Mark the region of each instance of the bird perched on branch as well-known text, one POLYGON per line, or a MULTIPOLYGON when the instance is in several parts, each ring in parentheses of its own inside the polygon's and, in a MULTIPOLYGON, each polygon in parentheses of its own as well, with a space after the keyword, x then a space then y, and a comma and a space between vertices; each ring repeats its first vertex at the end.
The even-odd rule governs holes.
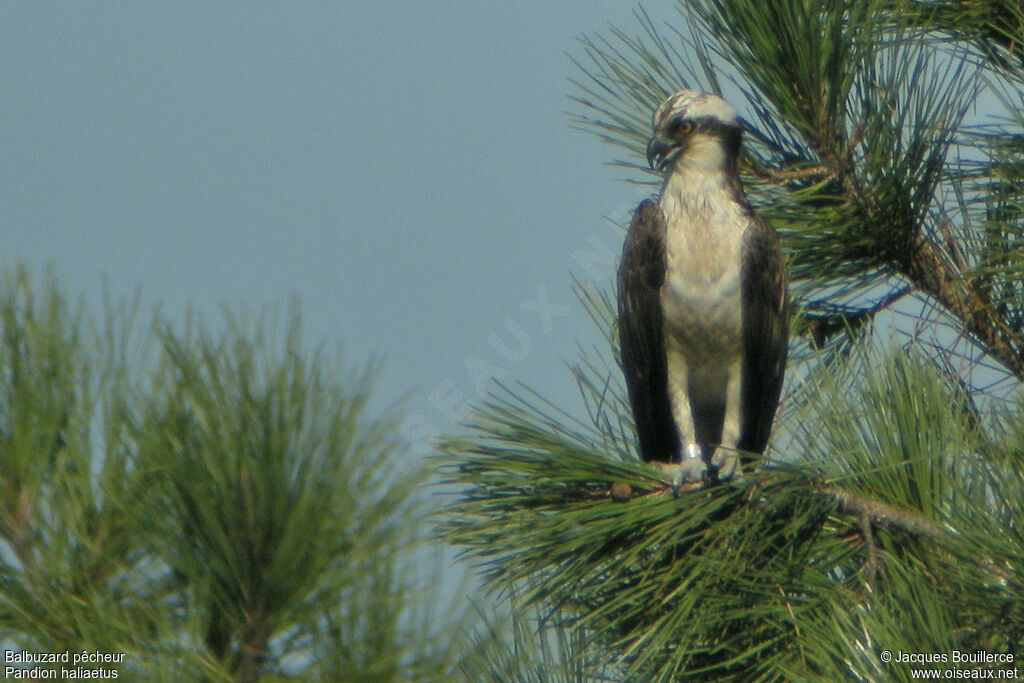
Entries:
POLYGON ((652 115, 653 135, 646 150, 649 164, 666 175, 659 197, 643 201, 635 212, 625 240, 618 276, 618 318, 622 363, 637 432, 641 458, 670 471, 676 490, 683 481, 713 482, 738 475, 740 452, 762 453, 766 447, 779 401, 787 354, 788 330, 788 297, 786 276, 775 230, 753 213, 740 184, 737 167, 743 132, 732 105, 712 94, 683 89, 666 99, 652 115))

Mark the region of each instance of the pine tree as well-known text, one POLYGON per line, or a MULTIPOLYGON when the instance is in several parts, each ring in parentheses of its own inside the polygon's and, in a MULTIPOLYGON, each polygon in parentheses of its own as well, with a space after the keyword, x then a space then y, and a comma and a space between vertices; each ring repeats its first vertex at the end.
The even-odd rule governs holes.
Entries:
POLYGON ((638 9, 636 33, 617 28, 582 39, 574 83, 575 126, 614 146, 630 182, 655 182, 642 162, 651 111, 667 94, 686 87, 719 93, 746 112, 743 181, 756 210, 774 224, 782 236, 796 305, 787 387, 769 452, 743 480, 673 495, 664 480, 639 462, 618 361, 611 286, 600 283, 579 286, 580 298, 604 335, 606 348, 584 351, 572 370, 589 417, 584 420, 523 387, 498 389, 476 409, 464 435, 445 441, 443 468, 458 495, 445 520, 444 534, 478 564, 484 584, 508 597, 520 618, 532 617, 541 636, 554 629, 571 635, 562 656, 577 668, 516 669, 517 680, 910 680, 916 667, 988 668, 993 662, 952 663, 953 651, 1020 655, 1024 636, 1024 421, 1020 388, 1024 377, 1024 10, 1018 0, 919 2, 871 0, 682 0, 676 20, 662 24, 638 9), (950 662, 918 665, 885 661, 883 653, 943 653, 950 662))
MULTIPOLYGON (((88 661, 80 667, 93 675, 140 681, 437 680, 453 671, 460 649, 458 608, 443 607, 422 561, 429 558, 421 499, 413 493, 423 473, 407 460, 394 413, 373 417, 369 410, 374 366, 346 370, 340 359, 304 346, 296 307, 280 327, 273 318, 226 316, 220 334, 193 320, 183 331, 158 318, 151 332, 135 325, 134 305, 107 303, 105 319, 97 324, 82 306, 71 308, 52 274, 36 287, 23 267, 0 280, 0 649, 6 653, 97 654, 121 659, 88 661)), ((75 664, 8 661, 4 665, 29 672, 38 667, 59 679, 75 664)))

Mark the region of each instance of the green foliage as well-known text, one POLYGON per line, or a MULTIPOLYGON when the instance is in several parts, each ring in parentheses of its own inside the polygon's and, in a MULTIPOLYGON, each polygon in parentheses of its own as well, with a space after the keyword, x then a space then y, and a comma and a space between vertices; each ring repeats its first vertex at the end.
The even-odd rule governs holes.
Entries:
POLYGON ((499 683, 542 683, 581 682, 595 680, 618 680, 623 675, 621 670, 604 662, 592 648, 588 648, 584 630, 554 624, 537 614, 530 616, 528 611, 513 609, 508 614, 479 612, 480 627, 473 633, 471 653, 460 661, 459 668, 462 680, 499 683))
POLYGON ((443 607, 436 589, 422 593, 423 527, 414 522, 425 513, 413 490, 423 473, 405 460, 393 413, 369 416, 373 367, 345 371, 339 359, 303 347, 298 314, 289 314, 282 339, 271 337, 274 321, 225 318, 226 331, 217 334, 192 323, 181 333, 159 319, 152 334, 138 333, 132 307, 108 305, 102 326, 94 326, 81 309, 73 311, 50 275, 36 293, 25 270, 7 275, 0 289, 0 636, 6 648, 55 653, 87 650, 126 656, 117 673, 132 680, 433 680, 451 673, 462 647, 454 624, 458 607, 443 607))
POLYGON ((1019 39, 1024 28, 1024 7, 1019 0, 956 0, 925 2, 904 0, 890 4, 893 11, 901 12, 908 20, 931 30, 941 32, 970 45, 975 49, 996 68, 1002 71, 1016 71, 1021 74, 1020 68, 1024 63, 1024 46, 1019 39))
MULTIPOLYGON (((906 651, 928 644, 935 651, 986 649, 1005 652, 1024 639, 1024 614, 1019 607, 1024 583, 1018 573, 1006 570, 1022 565, 1023 481, 1018 470, 1019 436, 1013 433, 1019 420, 1018 407, 1010 419, 994 410, 982 417, 962 384, 951 382, 947 372, 913 349, 906 352, 895 350, 881 360, 861 351, 838 373, 831 369, 816 376, 828 376, 791 418, 793 450, 816 465, 827 483, 870 500, 882 501, 920 513, 944 535, 919 534, 913 525, 878 529, 880 583, 875 592, 885 610, 932 610, 927 621, 908 621, 900 635, 874 636, 888 649, 897 644, 906 651)), ((907 617, 887 616, 889 632, 907 617)), ((863 570, 875 571, 869 562, 863 570)))
POLYGON ((673 495, 657 473, 636 461, 615 459, 595 447, 599 431, 568 430, 550 418, 549 407, 505 392, 484 404, 471 422, 472 435, 447 441, 445 470, 462 493, 449 512, 445 535, 477 561, 486 584, 545 616, 546 622, 582 635, 595 666, 622 666, 625 678, 672 680, 682 675, 735 680, 906 678, 910 671, 883 667, 877 655, 882 648, 912 652, 1005 651, 1024 637, 1024 581, 1009 568, 1021 566, 1024 481, 1014 469, 985 459, 988 449, 1016 449, 1015 441, 993 443, 976 423, 961 388, 925 360, 897 352, 883 362, 862 355, 848 360, 840 373, 827 368, 824 381, 787 422, 799 429, 788 437, 801 462, 770 464, 736 484, 673 495), (628 483, 633 498, 617 502, 609 493, 614 483, 628 483), (885 508, 856 508, 838 492, 885 508), (860 534, 861 524, 872 513, 872 534, 860 534), (997 529, 982 521, 1001 519, 997 529))
POLYGON ((152 382, 162 388, 142 410, 136 437, 140 454, 135 465, 143 472, 158 515, 149 520, 161 559, 189 589, 191 599, 205 610, 203 641, 212 655, 254 678, 283 635, 300 642, 318 629, 318 613, 335 607, 354 567, 368 552, 401 540, 404 520, 413 513, 409 505, 410 479, 392 477, 401 453, 393 420, 369 422, 363 416, 369 395, 371 370, 350 374, 337 385, 322 375, 323 359, 317 354, 307 360, 302 352, 298 318, 292 317, 280 352, 274 352, 259 329, 250 332, 231 320, 227 334, 215 338, 203 333, 178 338, 165 327, 159 333, 164 355, 152 382))
MULTIPOLYGON (((0 319, 3 335, 0 350, 0 537, 3 541, 0 557, 0 638, 15 638, 26 647, 56 652, 79 647, 123 653, 127 641, 144 634, 156 637, 161 623, 145 600, 130 600, 144 576, 146 563, 136 520, 138 509, 132 494, 134 476, 124 438, 126 434, 123 347, 114 344, 101 354, 91 351, 80 311, 73 311, 57 290, 52 275, 46 278, 41 295, 34 293, 24 269, 5 274, 0 293, 0 319)), ((110 310, 109 317, 126 316, 130 312, 110 310)))

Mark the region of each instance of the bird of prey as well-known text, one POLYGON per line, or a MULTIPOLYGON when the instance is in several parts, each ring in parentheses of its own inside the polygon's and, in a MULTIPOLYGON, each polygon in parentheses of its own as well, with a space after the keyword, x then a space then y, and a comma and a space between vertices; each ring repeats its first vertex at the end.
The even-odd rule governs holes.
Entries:
POLYGON ((712 94, 683 89, 669 97, 652 114, 653 135, 646 150, 649 164, 666 175, 659 197, 643 201, 635 212, 625 240, 618 276, 618 319, 622 365, 635 421, 641 459, 670 471, 676 490, 683 481, 717 482, 739 474, 739 452, 762 453, 766 447, 779 400, 787 356, 788 328, 788 297, 786 277, 777 237, 771 225, 754 215, 739 182, 737 164, 743 133, 732 105, 712 94))

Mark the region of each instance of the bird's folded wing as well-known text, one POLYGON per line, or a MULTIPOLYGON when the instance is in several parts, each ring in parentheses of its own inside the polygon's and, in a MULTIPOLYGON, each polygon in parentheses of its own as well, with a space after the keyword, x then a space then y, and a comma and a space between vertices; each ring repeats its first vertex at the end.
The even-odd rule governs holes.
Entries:
POLYGON ((786 274, 777 236, 773 228, 763 219, 753 216, 744 236, 742 259, 743 337, 744 355, 742 375, 742 422, 740 439, 738 445, 741 450, 762 453, 767 444, 781 391, 786 362, 788 342, 788 298, 786 274))
POLYGON ((641 203, 634 215, 625 240, 618 277, 619 330, 623 370, 633 411, 642 459, 646 461, 674 462, 679 454, 679 436, 672 414, 668 390, 668 378, 663 325, 663 314, 660 296, 666 269, 665 242, 665 219, 659 206, 649 199, 641 203))

